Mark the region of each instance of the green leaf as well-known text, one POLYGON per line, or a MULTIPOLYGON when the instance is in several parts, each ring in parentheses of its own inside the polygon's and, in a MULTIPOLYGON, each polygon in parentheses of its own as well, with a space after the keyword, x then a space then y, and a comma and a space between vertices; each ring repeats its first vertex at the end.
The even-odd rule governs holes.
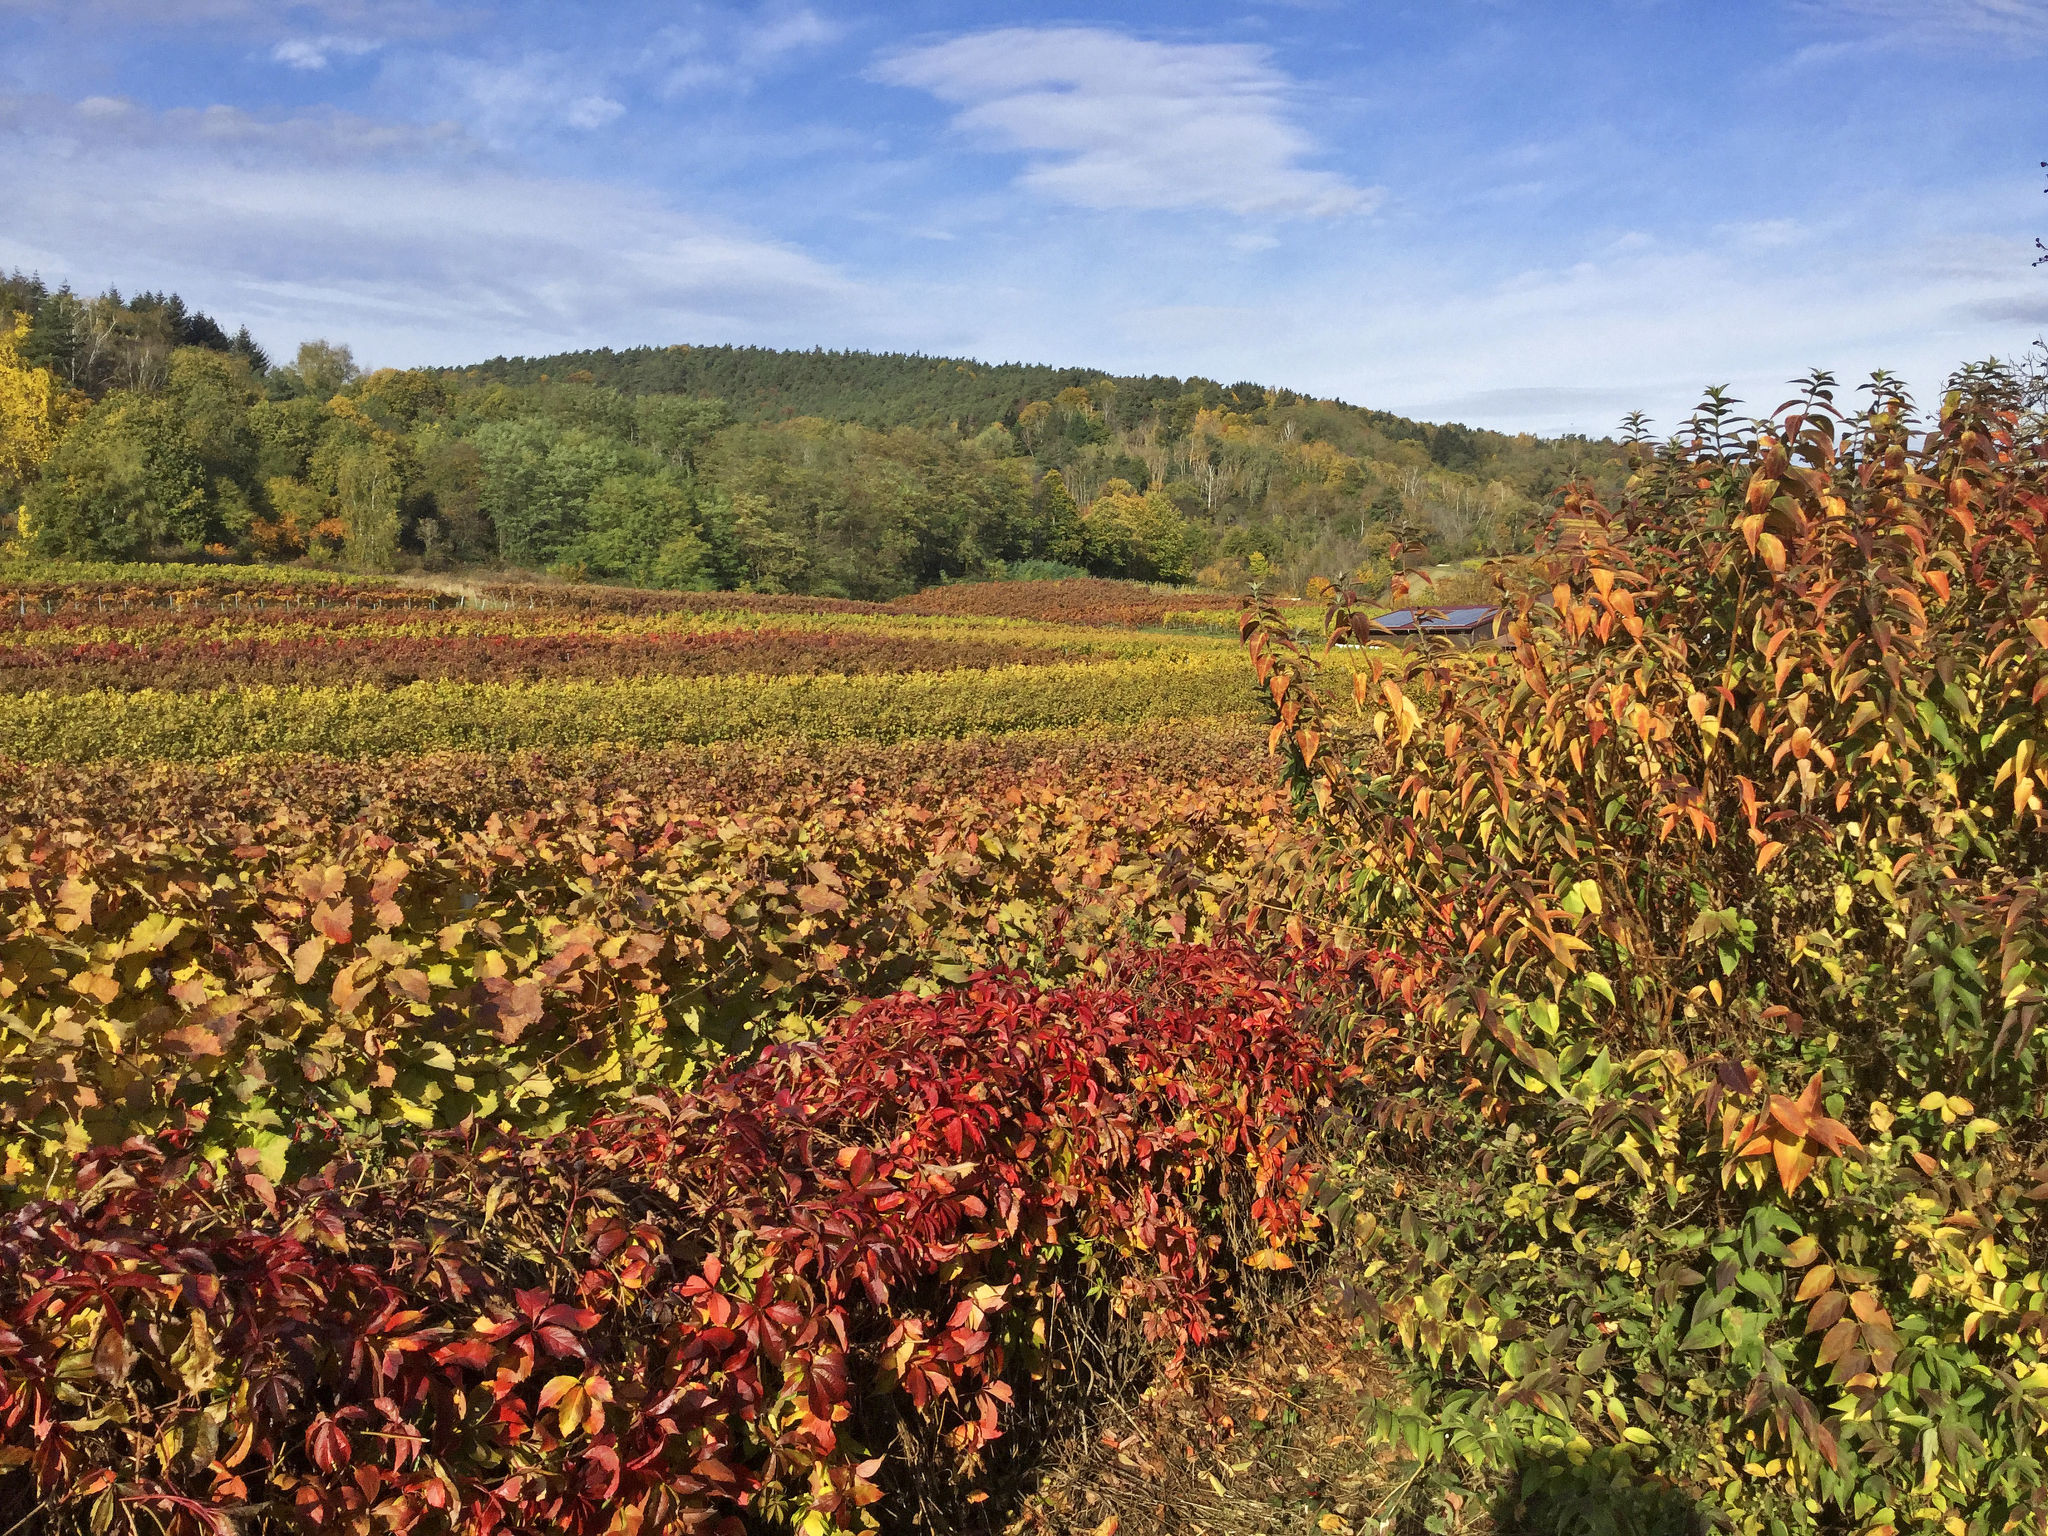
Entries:
POLYGON ((1718 1349, 1727 1343, 1721 1327, 1711 1319, 1695 1322, 1678 1346, 1682 1350, 1718 1349))

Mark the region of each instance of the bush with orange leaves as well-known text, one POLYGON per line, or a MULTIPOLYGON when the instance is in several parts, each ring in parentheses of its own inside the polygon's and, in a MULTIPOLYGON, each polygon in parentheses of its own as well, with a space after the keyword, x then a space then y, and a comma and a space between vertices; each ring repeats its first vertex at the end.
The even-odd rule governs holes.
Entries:
MULTIPOLYGON (((1503 572, 1512 646, 1374 664, 1340 702, 1322 694, 1315 657, 1270 609, 1244 625, 1304 802, 1326 830, 1333 915, 1437 963, 1398 1005, 1406 1020, 1362 1042, 1380 1097, 1347 1181, 1373 1277, 1368 1309, 1415 1393, 1378 1406, 1375 1431, 1468 1481, 1550 1459, 1673 1484, 1741 1532, 2041 1529, 2048 1516, 2048 1010, 2048 448, 2013 379, 1993 367, 1960 374, 1937 419, 1920 423, 1894 381, 1877 378, 1868 409, 1840 411, 1824 374, 1768 420, 1741 422, 1718 393, 1670 444, 1631 443, 1632 475, 1617 505, 1569 493, 1526 588, 1503 572)), ((1363 632, 1360 612, 1340 593, 1326 615, 1330 639, 1363 632)))

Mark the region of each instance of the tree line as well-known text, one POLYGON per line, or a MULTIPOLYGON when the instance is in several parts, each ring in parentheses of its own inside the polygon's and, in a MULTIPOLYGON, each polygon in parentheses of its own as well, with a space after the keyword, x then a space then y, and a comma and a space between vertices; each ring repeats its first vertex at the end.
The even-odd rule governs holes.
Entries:
POLYGON ((78 296, 17 274, 0 280, 0 507, 13 548, 52 558, 320 559, 371 570, 505 565, 643 585, 885 597, 946 580, 1072 572, 1171 582, 1367 570, 1397 543, 1448 558, 1522 548, 1545 497, 1571 474, 1604 461, 1607 445, 1432 425, 1268 387, 899 355, 678 347, 490 361, 470 368, 360 371, 347 346, 308 341, 286 365, 172 294, 78 296))

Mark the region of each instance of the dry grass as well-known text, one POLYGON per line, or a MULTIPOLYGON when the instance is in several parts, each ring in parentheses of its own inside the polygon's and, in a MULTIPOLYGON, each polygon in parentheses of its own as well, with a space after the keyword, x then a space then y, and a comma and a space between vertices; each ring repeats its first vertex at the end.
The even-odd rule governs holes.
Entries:
POLYGON ((1376 1529, 1393 1510, 1407 1475, 1386 1453, 1365 1446, 1358 1418, 1365 1399, 1390 1385, 1386 1371, 1345 1313, 1336 1279, 1329 1277, 1260 1312, 1266 1322, 1238 1350, 1159 1382, 1133 1403, 1113 1403, 1096 1416, 1085 1437, 1051 1453, 1038 1487, 1010 1527, 1013 1536, 1255 1536, 1376 1529))

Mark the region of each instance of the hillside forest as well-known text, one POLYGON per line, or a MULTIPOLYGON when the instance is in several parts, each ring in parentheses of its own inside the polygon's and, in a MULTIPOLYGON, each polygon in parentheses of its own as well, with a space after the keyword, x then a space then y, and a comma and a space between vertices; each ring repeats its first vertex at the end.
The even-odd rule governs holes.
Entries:
POLYGON ((507 567, 641 586, 885 599, 948 580, 1083 574, 1234 588, 1254 575, 1298 588, 1315 574, 1384 580, 1395 548, 1441 561, 1524 550, 1552 493, 1575 476, 1614 474, 1615 445, 1436 425, 1266 386, 897 355, 679 346, 494 360, 468 368, 361 371, 347 346, 310 340, 288 364, 171 294, 82 296, 18 273, 0 280, 0 517, 10 547, 43 558, 307 561, 372 572, 507 567))

